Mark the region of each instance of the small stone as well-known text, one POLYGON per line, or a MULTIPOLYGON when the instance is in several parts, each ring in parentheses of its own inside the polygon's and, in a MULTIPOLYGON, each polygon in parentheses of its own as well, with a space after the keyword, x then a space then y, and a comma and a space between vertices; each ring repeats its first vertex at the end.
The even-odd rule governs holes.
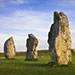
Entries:
POLYGON ((32 34, 28 34, 29 39, 28 37, 26 45, 27 49, 26 56, 26 60, 37 60, 37 53, 36 48, 38 45, 38 39, 32 34))
POLYGON ((6 41, 4 44, 4 54, 6 58, 10 58, 10 59, 15 57, 16 53, 15 47, 13 39, 13 37, 11 37, 7 40, 6 41))

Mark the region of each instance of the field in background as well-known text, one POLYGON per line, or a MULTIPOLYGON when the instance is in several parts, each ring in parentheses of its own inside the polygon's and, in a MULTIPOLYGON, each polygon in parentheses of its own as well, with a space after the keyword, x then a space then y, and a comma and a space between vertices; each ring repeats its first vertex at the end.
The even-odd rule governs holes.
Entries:
MULTIPOLYGON (((49 55, 49 50, 38 50, 37 53, 38 51, 38 56, 49 56, 50 54, 49 55)), ((26 52, 16 52, 16 56, 26 56, 26 52)), ((0 57, 4 57, 4 53, 0 53, 0 57)), ((75 51, 72 50, 74 49, 71 50, 73 55, 75 55, 75 51)))
POLYGON ((0 75, 75 75, 75 55, 73 55, 73 59, 72 63, 69 64, 69 66, 62 66, 54 65, 52 66, 48 63, 51 62, 50 57, 51 56, 46 56, 40 57, 39 55, 38 60, 39 61, 25 61, 25 57, 23 56, 18 56, 14 59, 10 60, 12 59, 8 60, 7 61, 4 57, 0 57, 0 75))
MULTIPOLYGON (((38 52, 38 56, 49 56, 49 50, 38 50, 40 51, 36 51, 38 52)), ((16 52, 16 56, 26 56, 26 52, 16 52)), ((4 53, 0 53, 0 57, 4 57, 4 53)))

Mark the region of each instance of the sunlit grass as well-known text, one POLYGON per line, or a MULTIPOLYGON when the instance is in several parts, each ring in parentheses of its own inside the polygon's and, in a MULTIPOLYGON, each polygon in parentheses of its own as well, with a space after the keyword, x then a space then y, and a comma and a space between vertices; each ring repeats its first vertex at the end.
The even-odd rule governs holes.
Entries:
POLYGON ((59 66, 55 65, 51 67, 50 64, 48 64, 51 60, 50 61, 50 56, 38 57, 38 61, 25 61, 25 57, 23 56, 18 57, 20 56, 16 57, 15 59, 9 60, 10 59, 6 60, 4 57, 0 57, 0 75, 74 75, 75 73, 75 56, 73 56, 73 60, 71 64, 68 65, 70 66, 59 66))

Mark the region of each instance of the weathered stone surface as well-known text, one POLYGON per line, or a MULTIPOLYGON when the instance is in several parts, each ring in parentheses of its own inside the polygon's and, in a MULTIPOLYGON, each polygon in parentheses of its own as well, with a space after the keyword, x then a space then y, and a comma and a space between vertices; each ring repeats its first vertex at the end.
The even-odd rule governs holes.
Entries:
POLYGON ((38 44, 38 39, 32 34, 28 34, 29 39, 28 37, 26 45, 27 49, 26 56, 26 60, 36 60, 37 58, 37 53, 36 48, 38 44))
POLYGON ((7 40, 6 41, 4 44, 4 54, 6 58, 14 58, 16 54, 15 45, 14 44, 13 37, 11 37, 7 40))
POLYGON ((59 64, 59 65, 66 64, 67 64, 72 61, 71 48, 71 38, 69 29, 69 25, 67 16, 62 12, 59 13, 55 11, 54 14, 54 22, 51 27, 50 30, 50 32, 48 34, 48 41, 50 54, 52 61, 59 64))

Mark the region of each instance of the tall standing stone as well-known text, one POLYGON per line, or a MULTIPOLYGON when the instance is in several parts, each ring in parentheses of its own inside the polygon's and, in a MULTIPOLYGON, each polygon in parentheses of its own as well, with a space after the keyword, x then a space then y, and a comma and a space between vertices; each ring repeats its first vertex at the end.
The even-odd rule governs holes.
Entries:
POLYGON ((71 48, 71 37, 69 29, 69 25, 67 16, 62 12, 58 13, 59 12, 54 12, 54 22, 51 27, 50 30, 50 32, 48 34, 48 40, 49 48, 51 59, 52 61, 59 64, 59 65, 66 64, 67 64, 72 61, 71 48))
POLYGON ((15 45, 14 44, 13 37, 11 37, 7 40, 6 41, 4 44, 4 54, 6 58, 14 58, 16 54, 15 45))
POLYGON ((28 34, 29 39, 28 37, 26 45, 27 49, 26 56, 26 60, 36 60, 37 58, 37 53, 36 48, 38 44, 38 39, 32 34, 28 34))

